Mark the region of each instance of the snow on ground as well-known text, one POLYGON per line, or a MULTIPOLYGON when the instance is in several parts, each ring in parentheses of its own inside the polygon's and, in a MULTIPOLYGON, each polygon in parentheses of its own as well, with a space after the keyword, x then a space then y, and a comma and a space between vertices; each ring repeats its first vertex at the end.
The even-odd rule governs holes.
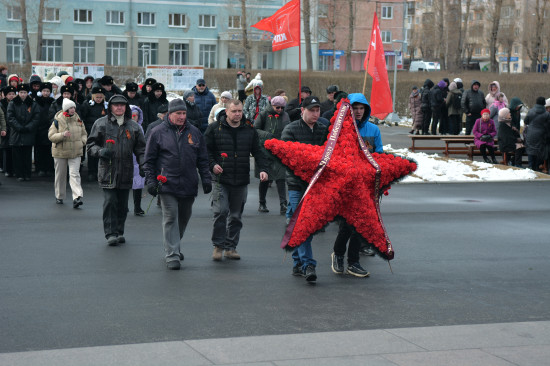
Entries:
POLYGON ((515 181, 541 179, 550 179, 550 176, 537 173, 529 169, 523 169, 506 166, 499 164, 495 165, 482 162, 473 161, 462 159, 453 159, 442 157, 436 154, 416 153, 411 152, 407 149, 392 149, 391 145, 385 145, 383 151, 414 159, 418 164, 418 169, 411 175, 405 178, 402 182, 410 183, 421 182, 463 182, 467 181, 471 182, 480 181, 515 181))

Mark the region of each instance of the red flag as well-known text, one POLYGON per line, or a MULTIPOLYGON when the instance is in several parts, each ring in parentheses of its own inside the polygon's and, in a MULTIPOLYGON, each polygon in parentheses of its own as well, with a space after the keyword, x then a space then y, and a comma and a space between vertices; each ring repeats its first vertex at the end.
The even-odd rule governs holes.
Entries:
POLYGON ((299 46, 300 42, 300 0, 294 0, 289 2, 281 8, 272 16, 264 19, 251 26, 261 30, 267 31, 273 33, 272 48, 273 52, 292 47, 299 46))
POLYGON ((389 83, 383 47, 377 15, 375 12, 374 17, 370 43, 364 63, 366 69, 368 63, 368 74, 372 76, 373 80, 371 92, 371 115, 383 120, 389 113, 393 112, 392 99, 389 83))

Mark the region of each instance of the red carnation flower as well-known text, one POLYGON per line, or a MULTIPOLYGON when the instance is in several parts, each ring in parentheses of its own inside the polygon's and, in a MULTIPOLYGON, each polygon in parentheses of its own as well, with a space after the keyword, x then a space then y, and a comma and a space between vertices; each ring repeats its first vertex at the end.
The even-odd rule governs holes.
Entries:
POLYGON ((167 182, 167 178, 166 177, 162 175, 158 175, 157 177, 157 181, 162 184, 166 183, 167 182))
POLYGON ((224 159, 228 157, 228 154, 226 153, 221 153, 221 157, 224 159))

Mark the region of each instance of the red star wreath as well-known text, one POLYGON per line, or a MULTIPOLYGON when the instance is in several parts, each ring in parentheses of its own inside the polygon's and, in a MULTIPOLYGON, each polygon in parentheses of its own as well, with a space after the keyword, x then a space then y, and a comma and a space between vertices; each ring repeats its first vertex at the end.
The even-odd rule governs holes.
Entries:
POLYGON ((295 142, 287 142, 275 139, 267 140, 264 145, 298 176, 310 184, 301 202, 299 209, 295 212, 281 245, 285 250, 292 250, 337 216, 341 216, 351 225, 369 242, 373 244, 379 255, 388 260, 394 259, 394 252, 381 218, 379 204, 382 193, 387 194, 391 184, 416 170, 417 166, 416 162, 390 154, 369 153, 362 140, 359 141, 355 123, 350 110, 349 100, 345 99, 338 105, 339 111, 332 120, 327 141, 322 147, 295 142), (334 129, 340 125, 340 131, 334 129), (332 155, 327 156, 332 149, 332 155))

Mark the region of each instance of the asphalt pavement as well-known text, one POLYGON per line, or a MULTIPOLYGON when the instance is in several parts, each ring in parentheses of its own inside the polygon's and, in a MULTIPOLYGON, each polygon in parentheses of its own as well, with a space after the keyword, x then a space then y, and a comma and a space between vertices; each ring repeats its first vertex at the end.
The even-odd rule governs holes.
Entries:
MULTIPOLYGON (((268 214, 258 213, 258 182, 253 177, 243 218, 244 224, 238 249, 242 260, 213 262, 210 239, 212 218, 208 195, 199 194, 193 208, 193 215, 184 238, 182 271, 167 271, 163 261, 161 213, 154 203, 145 218, 129 215, 126 228, 127 243, 118 247, 107 247, 101 226, 102 192, 95 183, 84 183, 84 206, 76 211, 71 204, 55 205, 52 178, 19 183, 1 176, 0 206, 0 365, 155 365, 173 361, 185 365, 243 364, 261 365, 544 365, 550 353, 550 294, 548 225, 550 201, 548 181, 451 184, 396 184, 382 202, 382 216, 397 255, 390 265, 378 257, 362 257, 362 263, 372 274, 367 278, 336 275, 330 270, 330 255, 338 227, 334 223, 313 238, 314 255, 318 262, 316 285, 308 285, 303 278, 291 276, 292 259, 279 246, 286 220, 278 212, 276 187, 268 191, 268 214)), ((393 134, 407 134, 394 128, 393 134)))

